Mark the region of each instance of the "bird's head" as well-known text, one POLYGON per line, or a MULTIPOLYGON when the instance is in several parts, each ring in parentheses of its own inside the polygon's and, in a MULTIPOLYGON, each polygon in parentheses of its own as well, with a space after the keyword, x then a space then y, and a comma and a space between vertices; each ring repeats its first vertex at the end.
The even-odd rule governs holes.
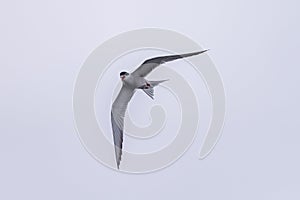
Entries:
POLYGON ((120 77, 123 82, 128 75, 129 77, 129 73, 128 72, 124 72, 124 71, 120 73, 120 77))

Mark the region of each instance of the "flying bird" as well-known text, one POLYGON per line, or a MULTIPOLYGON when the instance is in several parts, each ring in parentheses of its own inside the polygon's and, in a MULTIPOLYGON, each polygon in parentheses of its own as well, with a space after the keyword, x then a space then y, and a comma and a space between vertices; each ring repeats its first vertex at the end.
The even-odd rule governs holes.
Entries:
POLYGON ((116 162, 118 170, 120 165, 122 153, 123 140, 124 118, 127 107, 129 102, 133 96, 136 90, 143 90, 150 98, 154 99, 154 87, 167 80, 154 81, 150 81, 145 78, 150 72, 160 65, 164 63, 187 57, 189 57, 204 53, 209 50, 204 50, 196 52, 177 55, 173 55, 157 57, 149 59, 145 61, 134 71, 130 73, 124 71, 120 73, 120 78, 122 81, 122 87, 118 95, 112 105, 111 112, 111 120, 113 135, 116 162))

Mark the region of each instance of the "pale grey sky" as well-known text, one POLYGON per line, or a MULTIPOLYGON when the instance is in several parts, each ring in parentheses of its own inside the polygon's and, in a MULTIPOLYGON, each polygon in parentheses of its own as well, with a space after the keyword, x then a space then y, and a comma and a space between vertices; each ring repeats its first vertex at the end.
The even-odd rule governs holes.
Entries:
POLYGON ((92 199, 193 199, 197 198, 214 200, 291 199, 300 199, 299 125, 300 121, 299 69, 300 34, 299 23, 299 2, 295 0, 279 1, 264 0, 244 1, 233 0, 225 1, 129 1, 60 1, 14 0, 16 1, 1 1, 0 12, 1 35, 0 39, 1 67, 0 80, 1 102, 0 107, 1 131, 0 148, 1 165, 0 170, 0 199, 92 199), (222 137, 212 154, 204 160, 197 160, 202 137, 200 135, 186 154, 173 165, 164 170, 144 175, 131 175, 118 173, 98 163, 83 148, 75 132, 72 109, 72 99, 73 85, 80 67, 91 51, 107 39, 122 32, 145 27, 154 27, 175 30, 190 37, 203 47, 211 49, 209 53, 222 75, 227 95, 227 117, 222 137))

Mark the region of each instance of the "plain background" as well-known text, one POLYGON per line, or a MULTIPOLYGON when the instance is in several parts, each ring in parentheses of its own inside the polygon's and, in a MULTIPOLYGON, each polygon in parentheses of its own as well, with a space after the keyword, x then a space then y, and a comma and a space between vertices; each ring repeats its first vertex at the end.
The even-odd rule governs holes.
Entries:
POLYGON ((147 199, 207 199, 211 200, 226 199, 238 200, 267 199, 300 199, 299 125, 300 121, 299 68, 300 33, 299 24, 299 1, 293 0, 281 1, 277 0, 249 1, 228 0, 194 1, 99 1, 81 0, 77 1, 0 0, 0 51, 1 55, 0 92, 0 134, 0 199, 147 199), (131 175, 116 172, 103 166, 93 159, 83 148, 76 134, 73 121, 72 106, 72 97, 73 85, 81 65, 93 49, 109 38, 122 32, 145 27, 153 27, 171 29, 187 35, 204 47, 212 49, 209 54, 219 69, 225 85, 227 98, 227 117, 222 136, 214 151, 204 160, 197 160, 199 145, 193 145, 185 155, 169 168, 153 173, 141 175, 131 175))

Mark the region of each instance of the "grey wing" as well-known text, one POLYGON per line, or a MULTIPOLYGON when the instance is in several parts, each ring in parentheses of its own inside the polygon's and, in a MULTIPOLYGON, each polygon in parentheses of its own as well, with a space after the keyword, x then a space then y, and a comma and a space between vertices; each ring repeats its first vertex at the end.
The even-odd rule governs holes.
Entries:
POLYGON ((177 55, 164 56, 152 58, 145 61, 133 72, 132 73, 133 75, 138 76, 144 77, 147 75, 154 69, 160 65, 166 62, 169 62, 174 60, 192 56, 200 54, 205 52, 209 50, 204 50, 202 51, 201 51, 190 53, 183 54, 177 55))
POLYGON ((112 105, 111 114, 111 120, 113 135, 114 144, 115 150, 115 154, 117 165, 118 169, 120 164, 122 153, 123 134, 124 122, 124 118, 127 107, 128 104, 134 93, 134 89, 129 88, 124 85, 123 85, 117 97, 113 103, 112 105))

